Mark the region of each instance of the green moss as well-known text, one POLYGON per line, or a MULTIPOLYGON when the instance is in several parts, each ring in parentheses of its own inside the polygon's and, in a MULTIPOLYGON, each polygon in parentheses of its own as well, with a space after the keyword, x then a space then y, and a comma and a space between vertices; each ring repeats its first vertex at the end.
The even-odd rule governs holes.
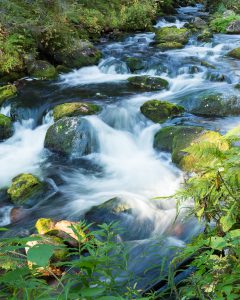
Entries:
POLYGON ((229 56, 236 59, 240 59, 240 47, 235 49, 234 49, 228 53, 228 57, 229 56))
POLYGON ((54 229, 54 224, 55 224, 52 219, 41 218, 39 219, 38 219, 35 225, 36 228, 38 233, 42 235, 45 234, 54 229))
POLYGON ((57 72, 54 66, 49 63, 45 61, 39 60, 35 61, 34 61, 28 64, 28 72, 30 76, 40 79, 52 79, 56 77, 57 76, 57 72))
POLYGON ((14 204, 19 205, 23 204, 35 193, 41 189, 42 185, 42 184, 39 179, 31 174, 21 174, 12 179, 12 184, 8 190, 7 192, 11 199, 14 204))
POLYGON ((6 100, 10 98, 15 96, 17 93, 17 89, 15 85, 6 85, 1 87, 0 88, 0 105, 6 100))
POLYGON ((143 69, 144 68, 144 64, 142 60, 140 58, 134 57, 128 57, 126 60, 127 65, 131 72, 135 72, 143 69))
POLYGON ((205 61, 201 61, 201 65, 208 68, 216 69, 217 68, 213 65, 205 61))
POLYGON ((216 16, 210 23, 210 27, 214 32, 221 33, 226 33, 227 31, 228 26, 234 21, 240 20, 240 16, 238 16, 234 14, 224 17, 223 18, 222 14, 220 15, 216 15, 216 16))
POLYGON ((2 114, 0 114, 0 140, 3 140, 9 138, 13 133, 13 125, 11 120, 12 119, 2 114))
POLYGON ((236 84, 235 87, 234 85, 235 89, 240 89, 240 83, 236 84))
POLYGON ((146 75, 142 76, 136 76, 128 78, 128 82, 132 85, 137 87, 138 88, 148 90, 160 90, 168 88, 169 84, 167 80, 157 77, 153 77, 146 75))
POLYGON ((160 44, 168 43, 172 44, 173 43, 177 43, 177 45, 181 44, 183 45, 187 43, 188 41, 189 33, 188 29, 184 28, 179 29, 175 27, 164 27, 166 28, 161 28, 156 31, 156 36, 155 38, 158 45, 160 44))
POLYGON ((164 51, 176 49, 180 49, 184 47, 185 46, 181 43, 177 42, 165 42, 157 44, 157 47, 160 48, 161 51, 164 51))
POLYGON ((197 39, 200 41, 205 42, 209 42, 213 37, 213 36, 212 32, 206 29, 207 30, 205 30, 200 34, 197 36, 197 39))
POLYGON ((182 114, 184 111, 184 107, 180 106, 164 101, 155 100, 151 100, 146 102, 140 108, 142 113, 148 118, 154 122, 158 123, 162 123, 166 121, 168 118, 182 114))
POLYGON ((71 117, 78 116, 91 115, 96 113, 100 111, 100 107, 97 105, 91 103, 81 102, 75 102, 71 103, 66 103, 55 106, 53 112, 54 120, 56 121, 64 117, 71 117))

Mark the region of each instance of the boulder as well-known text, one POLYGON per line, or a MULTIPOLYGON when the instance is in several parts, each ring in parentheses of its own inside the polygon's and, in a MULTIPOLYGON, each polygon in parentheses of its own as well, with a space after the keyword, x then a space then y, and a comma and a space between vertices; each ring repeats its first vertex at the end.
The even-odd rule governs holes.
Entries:
POLYGON ((156 46, 162 51, 166 51, 169 50, 180 49, 184 47, 184 45, 178 42, 163 42, 165 43, 160 43, 156 46))
POLYGON ((80 116, 91 115, 96 113, 100 111, 100 110, 99 106, 91 103, 83 102, 73 102, 71 103, 66 103, 58 105, 54 107, 53 112, 54 120, 56 121, 64 117, 69 117, 80 116))
POLYGON ((240 91, 240 83, 237 83, 234 87, 235 89, 239 89, 240 91))
POLYGON ((234 49, 228 53, 228 57, 229 56, 233 58, 238 59, 240 60, 240 47, 235 49, 234 49))
POLYGON ((93 44, 87 41, 76 40, 72 43, 69 43, 66 47, 60 48, 53 52, 53 57, 56 63, 71 68, 80 68, 85 66, 97 64, 101 58, 101 54, 99 50, 92 45, 93 44))
POLYGON ((31 60, 27 62, 27 68, 28 74, 32 77, 40 79, 52 79, 56 77, 57 76, 57 72, 54 66, 49 63, 49 62, 41 60, 31 60))
POLYGON ((13 132, 13 125, 11 120, 12 119, 2 114, 0 114, 0 141, 7 139, 12 136, 13 132))
POLYGON ((227 141, 218 133, 213 131, 206 131, 203 127, 189 126, 171 126, 162 128, 155 136, 154 141, 154 147, 160 151, 164 151, 171 152, 172 156, 172 161, 186 171, 197 171, 197 167, 198 161, 192 154, 188 154, 185 149, 194 144, 199 144, 200 147, 205 145, 206 142, 217 146, 221 150, 225 150, 229 149, 229 145, 227 141))
POLYGON ((142 105, 140 109, 143 114, 148 118, 154 122, 158 123, 162 123, 166 121, 169 118, 180 115, 184 112, 184 107, 180 106, 170 103, 166 101, 152 100, 146 102, 142 105))
POLYGON ((211 40, 213 37, 213 33, 207 29, 206 29, 202 31, 197 37, 198 40, 203 42, 207 42, 211 41, 211 40))
POLYGON ((187 44, 189 36, 189 30, 185 28, 168 27, 164 27, 156 30, 156 35, 155 39, 158 46, 160 47, 165 44, 171 45, 171 43, 175 43, 172 45, 177 45, 179 48, 181 43, 182 47, 183 45, 187 44))
POLYGON ((169 85, 168 81, 159 77, 154 77, 146 75, 142 76, 136 76, 128 78, 128 80, 129 84, 136 87, 147 91, 156 90, 161 90, 166 89, 170 86, 169 85))
POLYGON ((140 58, 134 57, 127 57, 129 58, 125 58, 127 59, 125 60, 128 67, 132 73, 133 73, 140 70, 144 69, 144 63, 140 58))
POLYGON ((227 33, 234 34, 240 34, 240 20, 236 20, 236 21, 231 22, 227 28, 227 30, 226 28, 227 33))
POLYGON ((89 121, 83 118, 77 117, 64 117, 53 124, 47 131, 44 143, 45 148, 46 148, 61 155, 73 158, 79 158, 92 152, 96 149, 96 145, 89 121))
POLYGON ((31 174, 21 174, 16 177, 12 179, 12 183, 7 192, 10 197, 12 202, 16 205, 21 205, 23 204, 31 197, 36 193, 40 191, 43 186, 43 183, 35 176, 31 174))
POLYGON ((205 21, 199 17, 195 17, 195 19, 193 21, 193 26, 198 29, 202 29, 206 27, 207 25, 206 21, 205 21))
POLYGON ((17 94, 17 89, 15 85, 7 85, 0 87, 0 105, 6 100, 13 97, 17 94))

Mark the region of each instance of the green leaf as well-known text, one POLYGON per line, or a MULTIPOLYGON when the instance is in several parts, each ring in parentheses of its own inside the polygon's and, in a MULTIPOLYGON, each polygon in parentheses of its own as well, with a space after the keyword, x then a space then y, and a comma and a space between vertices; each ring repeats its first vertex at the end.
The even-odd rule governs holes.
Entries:
POLYGON ((98 300, 123 300, 125 299, 121 297, 109 296, 101 296, 103 297, 99 297, 98 300))
POLYGON ((225 216, 221 217, 220 221, 221 227, 222 225, 222 229, 224 232, 228 232, 236 222, 236 217, 234 217, 230 212, 225 216))
POLYGON ((93 297, 101 295, 105 290, 105 288, 101 287, 102 288, 95 287, 93 288, 85 288, 81 290, 81 296, 86 297, 93 297))
POLYGON ((49 261, 54 252, 54 246, 50 245, 42 244, 37 244, 29 249, 27 253, 27 257, 29 261, 36 265, 40 267, 46 267, 49 263, 49 261))
POLYGON ((223 250, 223 248, 225 248, 228 244, 224 238, 215 236, 216 237, 211 237, 210 240, 210 247, 216 250, 223 250))
POLYGON ((227 234, 227 238, 228 237, 232 239, 240 238, 240 229, 235 229, 237 230, 232 230, 227 234))

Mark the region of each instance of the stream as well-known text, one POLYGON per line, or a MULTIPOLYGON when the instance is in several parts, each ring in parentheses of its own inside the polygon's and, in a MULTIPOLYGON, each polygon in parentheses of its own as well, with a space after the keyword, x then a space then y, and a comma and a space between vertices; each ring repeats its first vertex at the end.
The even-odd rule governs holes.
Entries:
MULTIPOLYGON (((98 223, 114 221, 119 221, 125 233, 119 236, 119 240, 126 242, 130 257, 129 270, 134 273, 140 287, 144 288, 152 284, 160 275, 160 266, 164 256, 168 261, 173 257, 177 247, 181 247, 202 229, 194 218, 183 218, 191 202, 184 204, 176 221, 176 200, 172 197, 184 181, 184 174, 172 163, 170 154, 156 151, 153 147, 154 134, 162 127, 172 125, 195 125, 224 133, 240 123, 240 117, 211 118, 201 117, 188 113, 170 120, 160 125, 147 120, 140 112, 140 105, 151 99, 165 100, 179 104, 184 103, 190 107, 196 100, 196 96, 209 92, 219 92, 225 95, 236 95, 240 93, 233 86, 240 81, 240 63, 224 55, 231 50, 240 46, 240 36, 216 34, 209 43, 198 42, 196 36, 192 36, 185 48, 162 52, 153 44, 155 33, 149 32, 126 36, 117 42, 103 39, 98 46, 103 54, 103 58, 98 66, 85 67, 60 76, 56 81, 39 81, 28 78, 23 81, 19 94, 13 101, 9 101, 0 109, 0 113, 10 116, 13 110, 17 120, 14 124, 14 135, 4 142, 0 143, 0 188, 10 185, 12 178, 21 173, 32 173, 47 181, 48 187, 40 199, 34 199, 32 207, 24 209, 24 218, 10 225, 10 213, 12 206, 0 192, 0 226, 9 227, 12 235, 17 234, 21 236, 32 233, 36 220, 41 217, 49 217, 57 219, 79 220, 85 218, 89 221, 98 223), (101 114, 86 117, 90 123, 94 137, 98 146, 96 152, 83 157, 73 152, 71 161, 55 155, 44 149, 44 139, 48 128, 53 124, 52 109, 57 104, 76 101, 90 101, 102 106, 101 114), (132 75, 125 61, 125 57, 136 57, 142 60, 145 67, 136 74, 158 76, 168 80, 170 87, 167 91, 143 92, 127 85, 127 79, 132 75), (131 207, 131 213, 122 213, 116 218, 110 214, 89 214, 91 208, 116 197, 121 199, 131 207), (212 70, 202 65, 203 60, 217 68, 212 70), (169 197, 169 199, 155 199, 159 197, 169 197), (155 265, 149 272, 143 271, 155 265), (218 80, 223 74, 224 80, 218 80)), ((202 16, 200 6, 179 8, 177 16, 160 18, 154 27, 176 26, 180 28, 196 16, 202 16)))

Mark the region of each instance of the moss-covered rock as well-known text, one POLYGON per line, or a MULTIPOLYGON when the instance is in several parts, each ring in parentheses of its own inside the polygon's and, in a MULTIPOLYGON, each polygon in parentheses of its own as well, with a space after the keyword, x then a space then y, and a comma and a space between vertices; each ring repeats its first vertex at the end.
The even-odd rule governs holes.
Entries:
POLYGON ((164 151, 171 152, 172 156, 172 161, 181 167, 184 171, 196 171, 198 162, 194 155, 190 155, 184 150, 191 145, 198 143, 200 146, 205 144, 206 142, 211 143, 218 146, 220 150, 225 150, 229 149, 229 145, 223 137, 218 133, 213 131, 206 131, 203 127, 189 126, 171 126, 162 128, 155 136, 154 141, 154 147, 160 151, 164 151))
POLYGON ((56 77, 57 76, 57 72, 55 67, 48 62, 47 61, 39 60, 28 61, 27 66, 28 74, 33 77, 35 78, 42 79, 52 79, 56 77))
POLYGON ((53 112, 54 120, 56 121, 64 117, 67 117, 82 116, 95 114, 100 111, 100 107, 97 105, 91 103, 83 102, 73 102, 71 103, 66 103, 58 105, 55 108, 54 106, 53 112))
POLYGON ((131 85, 136 87, 147 91, 150 90, 160 90, 167 89, 169 86, 169 84, 167 80, 157 77, 153 77, 146 75, 142 76, 136 76, 128 78, 128 81, 131 85))
POLYGON ((229 56, 236 59, 240 59, 240 47, 235 49, 234 49, 228 53, 228 57, 229 56))
POLYGON ((79 68, 90 65, 94 65, 98 63, 101 57, 101 52, 90 43, 90 42, 78 40, 73 41, 75 42, 69 44, 65 47, 57 50, 53 52, 53 56, 56 63, 63 65, 70 68, 79 68))
POLYGON ((203 66, 207 68, 216 69, 216 67, 215 66, 211 64, 206 61, 201 61, 201 66, 203 66))
POLYGON ((53 124, 47 131, 44 144, 45 148, 64 156, 75 158, 79 158, 84 155, 91 153, 96 145, 95 144, 92 138, 92 133, 90 124, 88 120, 77 117, 64 117, 53 124))
POLYGON ((142 105, 140 109, 143 114, 148 118, 154 122, 158 123, 162 123, 166 121, 169 118, 180 115, 184 112, 184 107, 180 106, 170 103, 166 101, 152 100, 146 102, 142 105))
POLYGON ((197 37, 198 40, 204 42, 209 42, 213 37, 213 33, 207 29, 206 29, 202 31, 197 37))
POLYGON ((178 42, 163 42, 165 43, 161 43, 157 44, 157 47, 162 51, 172 50, 176 49, 180 49, 184 47, 184 45, 178 42))
POLYGON ((13 125, 11 120, 12 119, 2 114, 0 114, 0 141, 3 140, 4 140, 12 136, 13 132, 13 125))
POLYGON ((195 20, 194 18, 192 25, 193 23, 193 26, 197 29, 202 29, 206 27, 207 25, 206 21, 202 19, 199 17, 195 17, 195 20))
POLYGON ((215 116, 217 117, 233 115, 239 115, 240 113, 240 99, 239 99, 235 96, 230 96, 229 98, 225 99, 222 94, 208 94, 210 95, 205 95, 200 97, 195 107, 191 109, 190 108, 190 112, 197 115, 208 116, 215 116))
POLYGON ((240 91, 240 83, 236 84, 234 87, 235 89, 239 89, 240 91))
POLYGON ((190 33, 188 29, 184 28, 178 29, 180 28, 172 27, 164 27, 166 28, 161 28, 157 30, 156 31, 156 35, 155 39, 158 46, 161 47, 162 44, 162 48, 163 47, 167 45, 171 45, 179 47, 184 45, 188 42, 189 34, 190 33))
POLYGON ((38 219, 35 225, 36 228, 38 233, 42 235, 46 234, 50 231, 54 229, 55 223, 52 219, 46 218, 42 218, 38 219))
POLYGON ((131 72, 133 73, 140 70, 144 69, 144 65, 143 61, 139 58, 135 57, 129 57, 125 59, 127 65, 131 72))
POLYGON ((6 100, 13 97, 17 94, 17 89, 15 85, 7 85, 0 87, 0 105, 6 100))
POLYGON ((37 177, 32 175, 33 174, 21 174, 16 177, 12 179, 12 183, 7 192, 11 199, 13 203, 17 205, 21 205, 23 204, 32 196, 42 188, 43 184, 37 177))

